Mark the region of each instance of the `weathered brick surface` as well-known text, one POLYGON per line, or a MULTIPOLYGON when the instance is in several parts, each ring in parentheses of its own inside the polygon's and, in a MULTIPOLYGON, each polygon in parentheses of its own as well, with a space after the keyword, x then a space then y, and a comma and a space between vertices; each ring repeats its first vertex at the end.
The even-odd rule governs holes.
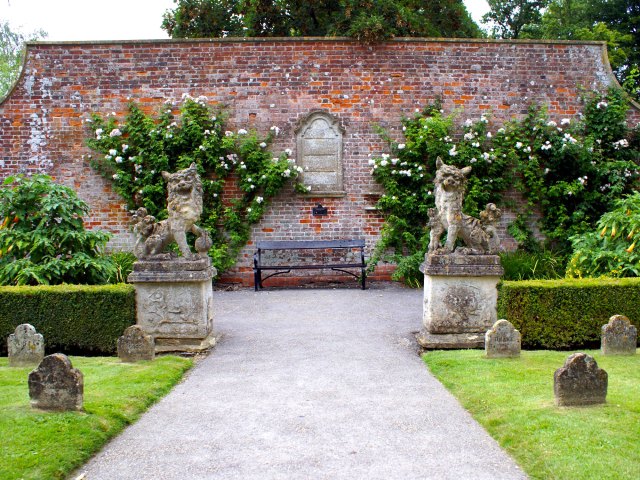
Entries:
MULTIPOLYGON (((278 153, 288 147, 295 152, 295 125, 312 110, 322 109, 336 116, 344 129, 344 198, 318 198, 295 194, 290 188, 274 201, 263 221, 252 229, 253 239, 285 239, 365 237, 372 246, 378 237, 382 219, 372 208, 380 191, 370 175, 369 155, 383 152, 384 144, 371 127, 377 123, 399 136, 400 119, 440 96, 447 111, 463 108, 462 120, 490 112, 497 124, 524 113, 530 102, 549 103, 549 113, 556 118, 575 116, 580 109, 579 88, 603 89, 614 82, 600 43, 509 42, 478 40, 401 40, 368 47, 345 39, 219 39, 198 41, 148 41, 84 43, 31 43, 28 47, 24 71, 14 90, 0 106, 0 175, 43 170, 76 189, 93 209, 87 225, 115 232, 114 248, 132 244, 127 229, 128 214, 107 182, 93 172, 85 157, 90 153, 83 141, 92 131, 84 121, 92 112, 124 114, 129 99, 138 101, 152 113, 167 99, 179 100, 184 93, 207 96, 211 101, 227 106, 232 128, 251 126, 265 132, 274 124, 282 130, 273 150, 278 153), (310 210, 318 202, 330 208, 328 217, 313 217, 310 210)), ((247 246, 231 279, 249 279, 251 247, 247 246)), ((632 111, 631 121, 640 121, 640 111, 632 111)))

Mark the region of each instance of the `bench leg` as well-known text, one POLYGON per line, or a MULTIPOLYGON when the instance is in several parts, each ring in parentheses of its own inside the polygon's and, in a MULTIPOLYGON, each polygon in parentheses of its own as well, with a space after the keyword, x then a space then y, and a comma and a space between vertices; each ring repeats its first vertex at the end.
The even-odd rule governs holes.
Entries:
POLYGON ((261 286, 261 271, 258 269, 254 269, 254 287, 255 291, 258 291, 261 286))
POLYGON ((362 290, 365 290, 366 288, 366 269, 362 269, 362 290))

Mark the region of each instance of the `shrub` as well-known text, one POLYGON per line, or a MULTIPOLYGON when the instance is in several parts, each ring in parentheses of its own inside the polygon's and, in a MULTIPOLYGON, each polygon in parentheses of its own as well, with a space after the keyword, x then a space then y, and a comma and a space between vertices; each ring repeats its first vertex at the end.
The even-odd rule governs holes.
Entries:
POLYGON ((47 175, 36 175, 29 177, 19 175, 6 178, 0 192, 0 237, 0 285, 11 285, 75 283, 94 284, 105 283, 108 277, 114 273, 114 266, 110 259, 102 256, 101 252, 110 236, 106 232, 85 230, 82 217, 88 214, 89 208, 71 188, 54 183, 47 175))
POLYGON ((612 277, 635 277, 640 276, 640 252, 635 248, 640 238, 640 192, 635 193, 618 200, 614 204, 614 209, 602 216, 598 222, 596 230, 584 234, 571 237, 573 252, 567 268, 567 276, 580 278, 587 277, 607 276, 612 277))
MULTIPOLYGON (((43 334, 47 352, 62 351, 71 353, 84 352, 95 354, 113 354, 116 350, 117 339, 127 327, 136 323, 134 286, 120 284, 118 285, 92 286, 71 285, 4 287, 0 288, 0 338, 6 339, 20 323, 31 323, 39 333, 43 334)), ((7 354, 6 341, 0 343, 0 350, 3 355, 7 354)))
POLYGON ((513 252, 505 252, 500 254, 502 266, 505 272, 502 279, 506 281, 514 281, 540 279, 558 279, 564 277, 564 267, 565 261, 564 257, 550 250, 543 250, 532 252, 518 250, 513 252))
POLYGON ((561 349, 595 347, 599 345, 602 325, 606 324, 611 316, 615 314, 625 315, 636 325, 640 325, 640 279, 590 279, 536 280, 517 282, 506 281, 500 285, 498 303, 498 318, 506 318, 522 333, 522 347, 533 349, 561 349))

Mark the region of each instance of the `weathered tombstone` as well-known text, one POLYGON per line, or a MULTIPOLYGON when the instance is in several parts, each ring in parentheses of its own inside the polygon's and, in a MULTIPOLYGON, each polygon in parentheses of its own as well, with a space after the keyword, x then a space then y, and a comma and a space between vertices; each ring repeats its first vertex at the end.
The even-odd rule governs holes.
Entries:
POLYGON ((520 356, 521 346, 521 334, 511 323, 504 319, 500 319, 485 333, 485 353, 488 358, 501 358, 516 357, 520 356))
POLYGON ((59 353, 46 356, 37 368, 30 373, 28 378, 29 392, 32 407, 37 409, 62 411, 83 409, 83 373, 74 368, 66 355, 59 353))
POLYGON ((127 280, 134 285, 136 294, 137 323, 145 333, 153 337, 156 352, 177 352, 206 350, 215 344, 216 340, 213 330, 213 302, 212 279, 217 273, 207 253, 212 244, 207 231, 197 225, 203 210, 203 186, 194 163, 189 168, 173 173, 162 172, 168 187, 167 202, 168 219, 158 221, 143 208, 138 209, 133 217, 133 227, 137 237, 134 252, 138 260, 127 280), (196 235, 195 246, 197 253, 192 253, 187 241, 187 232, 196 235), (167 250, 173 241, 178 244, 182 257, 177 257, 167 250))
POLYGON ((637 328, 630 322, 628 318, 622 315, 615 315, 610 318, 608 323, 602 326, 601 350, 604 355, 635 355, 637 346, 637 328))
POLYGON ((153 360, 155 356, 155 345, 153 339, 150 335, 146 335, 141 327, 137 325, 132 325, 125 330, 123 335, 117 340, 117 347, 118 357, 124 362, 135 362, 143 360, 153 360))
POLYGON ((597 363, 593 357, 583 353, 576 353, 569 356, 566 360, 564 366, 554 372, 554 390, 556 405, 561 406, 585 406, 605 403, 606 399, 608 383, 608 375, 606 371, 598 367, 597 363))
POLYGON ((17 326, 14 333, 9 335, 7 343, 8 349, 8 362, 10 367, 17 367, 37 365, 41 362, 44 357, 44 340, 42 335, 37 333, 35 328, 31 325, 26 323, 17 326))

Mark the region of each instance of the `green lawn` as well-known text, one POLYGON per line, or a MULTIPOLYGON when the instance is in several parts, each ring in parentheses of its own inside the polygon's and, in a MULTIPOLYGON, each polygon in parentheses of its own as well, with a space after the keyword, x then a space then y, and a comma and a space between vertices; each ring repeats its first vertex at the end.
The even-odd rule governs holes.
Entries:
POLYGON ((603 406, 558 408, 554 404, 553 375, 571 352, 523 351, 520 359, 486 359, 482 350, 436 351, 426 353, 423 358, 436 377, 459 399, 462 404, 512 456, 532 479, 574 479, 587 480, 640 479, 640 355, 629 357, 604 357, 597 351, 583 351, 595 357, 599 366, 607 371, 609 376, 607 403, 603 406))
POLYGON ((84 413, 74 412, 56 413, 37 411, 30 409, 27 378, 31 368, 9 368, 7 357, 0 358, 0 478, 5 480, 18 479, 62 479, 88 459, 108 440, 138 418, 141 413, 169 391, 192 365, 192 360, 178 357, 166 356, 155 360, 131 364, 123 363, 114 357, 70 357, 72 364, 84 373, 84 413))

